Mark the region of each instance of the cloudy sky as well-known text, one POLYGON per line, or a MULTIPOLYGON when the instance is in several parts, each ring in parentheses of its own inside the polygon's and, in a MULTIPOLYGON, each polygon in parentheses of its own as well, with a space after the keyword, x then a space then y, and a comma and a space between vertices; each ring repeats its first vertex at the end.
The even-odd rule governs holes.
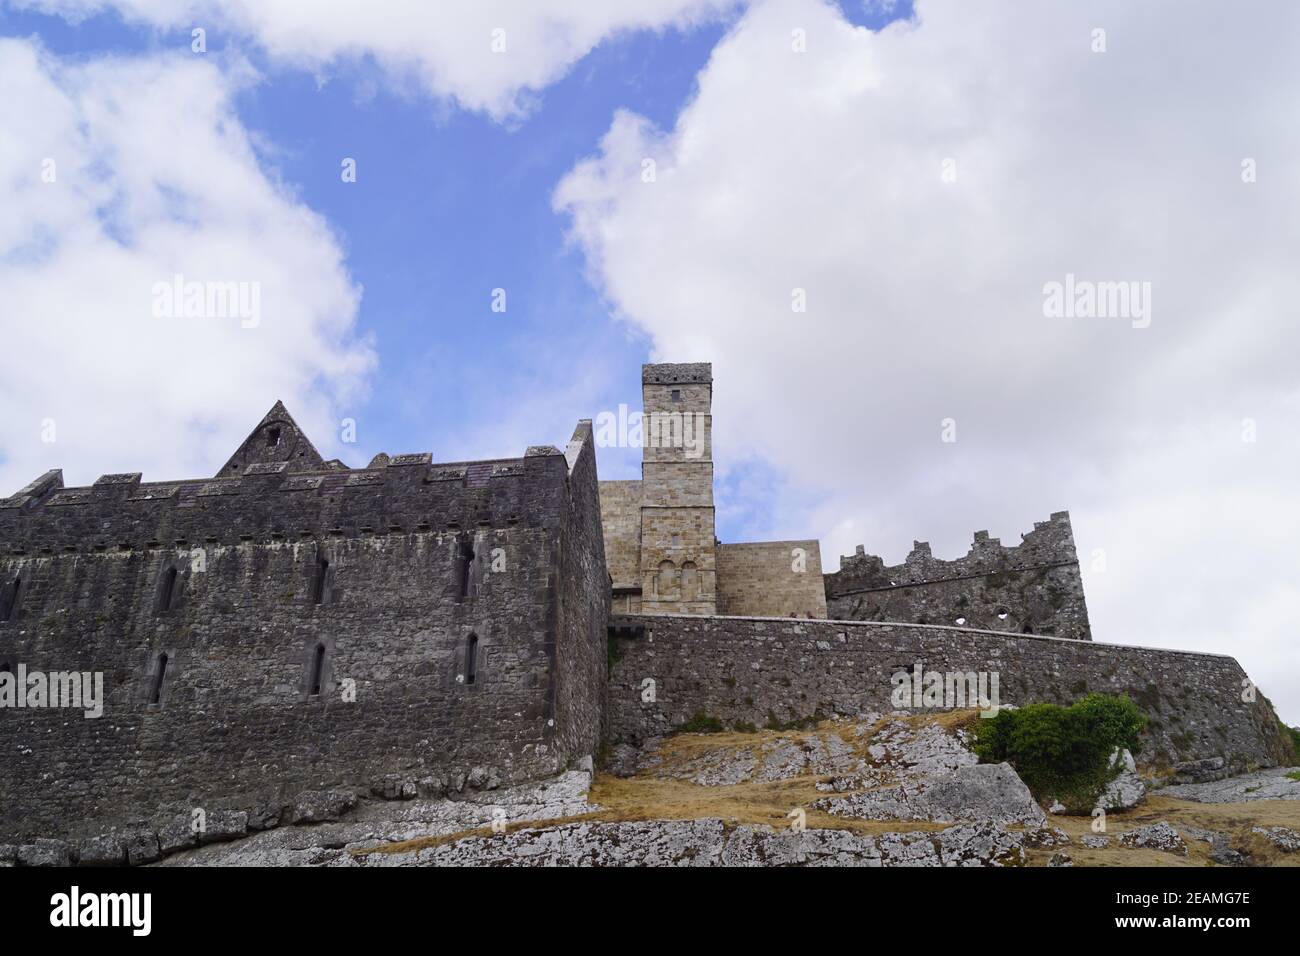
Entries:
MULTIPOLYGON (((858 543, 896 563, 921 538, 942 558, 961 555, 978 528, 1011 543, 1054 510, 1071 511, 1097 640, 1234 653, 1291 723, 1300 723, 1300 324, 1300 8, 1276 4, 1112 1, 664 0, 385 0, 331 5, 290 0, 0 0, 0 409, 0 493, 10 493, 47 468, 61 466, 70 485, 128 469, 155 479, 211 474, 277 398, 283 398, 325 454, 363 465, 375 452, 433 451, 436 459, 518 454, 530 443, 563 443, 576 419, 638 402, 641 361, 713 361, 720 538, 729 541, 817 535, 828 568, 858 543), (258 283, 260 322, 154 316, 153 287, 176 276, 258 283), (1053 315, 1044 288, 1074 282, 1132 284, 1148 293, 1121 315, 1053 315), (356 443, 342 441, 342 420, 357 421, 356 443)), ((602 477, 635 477, 635 450, 602 449, 602 477)))

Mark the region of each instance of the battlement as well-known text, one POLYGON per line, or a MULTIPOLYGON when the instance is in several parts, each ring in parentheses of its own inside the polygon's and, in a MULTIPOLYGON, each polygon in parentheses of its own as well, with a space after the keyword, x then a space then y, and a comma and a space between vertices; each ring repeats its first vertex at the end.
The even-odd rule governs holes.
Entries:
POLYGON ((998 538, 991 538, 986 530, 975 531, 970 551, 965 556, 951 560, 933 558, 929 542, 915 541, 903 564, 887 567, 879 556, 866 554, 863 546, 858 544, 855 555, 840 557, 840 573, 827 575, 829 588, 833 586, 839 595, 854 590, 867 590, 956 579, 1000 571, 1024 569, 1076 563, 1077 559, 1068 510, 1053 513, 1047 521, 1035 522, 1033 530, 1023 534, 1020 545, 1004 546, 998 538))
POLYGON ((887 620, 927 624, 969 624, 983 628, 1091 639, 1069 514, 1060 510, 1022 536, 1020 545, 1006 546, 985 531, 976 531, 968 554, 953 560, 935 559, 928 541, 915 541, 903 564, 889 566, 859 545, 854 555, 840 557, 840 571, 824 575, 829 617, 851 620, 887 620))
POLYGON ((711 363, 659 363, 642 365, 642 384, 670 385, 675 384, 712 384, 712 368, 711 363))
MULTIPOLYGON (((63 487, 61 471, 48 472, 8 499, 0 500, 0 553, 27 554, 145 549, 323 538, 349 538, 396 533, 464 531, 482 528, 539 527, 558 521, 571 461, 590 438, 590 423, 580 423, 567 453, 551 446, 531 446, 523 457, 482 461, 433 463, 431 453, 377 455, 366 469, 331 467, 315 455, 315 468, 304 471, 296 459, 249 462, 233 473, 228 462, 221 477, 145 483, 139 473, 103 475, 88 487, 63 487)), ((304 439, 297 439, 289 446, 296 456, 304 439)), ((266 419, 253 434, 265 429, 266 419)))

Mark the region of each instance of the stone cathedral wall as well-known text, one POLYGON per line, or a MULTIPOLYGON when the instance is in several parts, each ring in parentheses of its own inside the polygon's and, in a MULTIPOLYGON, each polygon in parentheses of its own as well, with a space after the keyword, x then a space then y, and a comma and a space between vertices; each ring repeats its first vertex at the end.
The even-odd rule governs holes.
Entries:
POLYGON ((250 825, 272 825, 289 814, 298 793, 336 790, 409 795, 544 777, 596 751, 601 737, 609 601, 590 425, 583 422, 566 452, 543 446, 518 459, 437 465, 426 455, 397 456, 385 467, 330 474, 288 474, 280 464, 255 464, 236 478, 145 485, 138 475, 107 476, 88 488, 63 489, 56 472, 0 506, 0 583, 19 582, 14 610, 0 625, 0 669, 102 673, 105 693, 103 716, 89 719, 76 709, 41 707, 0 711, 0 844, 36 837, 85 838, 111 829, 145 833, 197 808, 246 814, 250 825))

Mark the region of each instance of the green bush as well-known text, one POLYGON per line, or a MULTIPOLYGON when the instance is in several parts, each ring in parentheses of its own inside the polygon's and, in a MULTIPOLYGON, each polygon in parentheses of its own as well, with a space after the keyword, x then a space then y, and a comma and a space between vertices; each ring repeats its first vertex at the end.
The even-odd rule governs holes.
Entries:
POLYGON ((1135 753, 1139 750, 1138 735, 1147 720, 1130 698, 1090 694, 1067 708, 1051 704, 1033 704, 976 722, 973 749, 983 763, 1009 762, 1039 800, 1058 799, 1071 810, 1089 810, 1108 783, 1119 773, 1119 766, 1110 766, 1110 755, 1117 746, 1135 753))

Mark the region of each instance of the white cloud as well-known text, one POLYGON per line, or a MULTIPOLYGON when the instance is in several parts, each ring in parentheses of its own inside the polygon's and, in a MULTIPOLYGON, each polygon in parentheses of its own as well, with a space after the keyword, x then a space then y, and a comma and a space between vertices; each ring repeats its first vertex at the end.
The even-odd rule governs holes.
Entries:
POLYGON ((1081 555, 1105 549, 1108 571, 1084 574, 1096 639, 1234 653, 1292 723, 1300 723, 1300 656, 1293 653, 1300 584, 1293 573, 1300 534, 1300 377, 1296 372, 1300 200, 1300 128, 1288 120, 1300 110, 1300 9, 1274 8, 1268 18, 1224 16, 1210 3, 980 3, 922 0, 916 20, 873 33, 846 23, 836 6, 816 0, 768 0, 749 9, 700 74, 698 94, 668 131, 627 113, 617 115, 596 156, 576 166, 554 195, 611 306, 653 337, 660 360, 714 360, 719 465, 751 455, 781 464, 793 484, 780 506, 781 533, 820 532, 827 567, 858 543, 897 562, 917 537, 948 558, 964 552, 976 527, 1011 542, 1054 509, 1071 508, 1081 555), (1152 282, 1152 325, 1140 330, 1124 319, 1046 319, 1042 288, 1070 273, 1084 279, 1152 282), (940 442, 941 420, 956 418, 957 443, 940 442), (793 289, 807 290, 807 313, 791 312, 793 289), (1241 420, 1257 420, 1257 442, 1242 442, 1241 420), (1242 182, 1241 163, 1256 160, 1258 182, 1242 182), (1092 52, 1094 28, 1106 29, 1106 53, 1092 52), (642 181, 643 158, 657 161, 655 182, 642 181), (793 30, 805 30, 807 53, 792 51, 793 30))
POLYGON ((220 43, 222 31, 251 38, 277 60, 320 71, 340 62, 370 57, 394 79, 414 82, 427 93, 503 119, 526 109, 529 96, 552 83, 605 38, 623 31, 684 27, 731 12, 742 0, 546 0, 370 0, 364 3, 324 3, 314 0, 15 0, 15 5, 78 19, 111 9, 127 20, 169 30, 207 29, 210 43, 220 43))
POLYGON ((0 291, 5 315, 0 365, 0 494, 10 494, 48 468, 63 467, 68 483, 88 483, 107 471, 143 471, 147 481, 212 474, 279 397, 324 446, 337 429, 331 409, 357 395, 374 358, 351 334, 360 293, 343 266, 341 250, 327 225, 263 172, 229 100, 237 87, 252 78, 238 68, 225 73, 191 56, 62 62, 28 41, 0 40, 0 89, 22 92, 0 98, 0 291), (260 324, 246 329, 238 318, 170 319, 153 316, 153 287, 179 273, 188 280, 258 283, 261 299, 260 324))

